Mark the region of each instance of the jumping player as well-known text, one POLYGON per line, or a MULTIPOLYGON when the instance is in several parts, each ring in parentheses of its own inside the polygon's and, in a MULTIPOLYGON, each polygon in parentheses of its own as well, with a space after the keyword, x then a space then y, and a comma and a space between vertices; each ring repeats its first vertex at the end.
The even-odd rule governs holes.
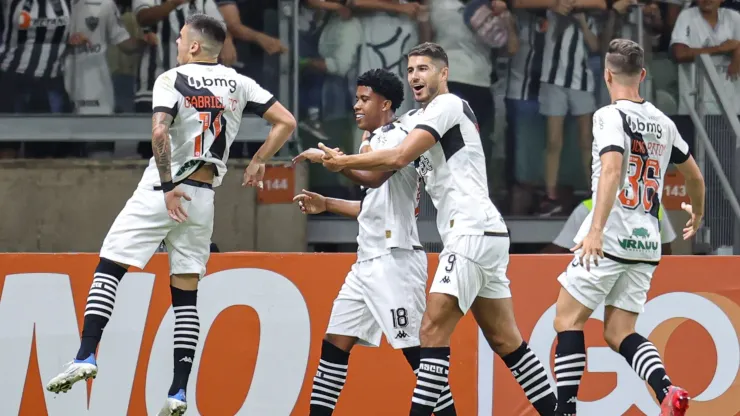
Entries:
POLYGON ((438 44, 424 43, 413 48, 408 55, 408 81, 414 92, 414 99, 424 107, 405 116, 405 123, 414 128, 397 148, 376 150, 358 155, 345 155, 321 145, 324 154, 324 164, 330 169, 352 169, 394 171, 414 163, 437 210, 437 226, 445 246, 432 284, 420 330, 420 364, 410 412, 412 416, 431 415, 448 382, 450 338, 459 321, 470 309, 492 349, 503 359, 540 415, 553 415, 557 403, 544 367, 523 339, 515 322, 509 282, 506 273, 509 257, 509 238, 507 228, 500 214, 489 198, 484 154, 475 116, 467 103, 448 91, 447 80, 449 69, 447 55, 438 44))
MULTIPOLYGON (((327 211, 357 219, 359 224, 357 261, 352 267, 335 301, 322 347, 321 357, 313 385, 310 408, 310 416, 331 416, 347 377, 349 354, 355 344, 378 347, 383 333, 391 346, 402 351, 414 371, 419 367, 419 331, 425 306, 425 294, 427 275, 427 258, 419 241, 415 212, 419 203, 420 179, 412 162, 394 172, 342 170, 342 174, 364 187, 363 201, 351 201, 328 198, 305 190, 295 198, 304 214, 316 214, 327 211)), ((403 101, 404 89, 402 81, 395 74, 383 69, 375 69, 362 74, 357 81, 356 103, 354 108, 357 125, 361 129, 371 133, 361 146, 360 152, 394 148, 402 142, 408 133, 402 125, 396 121, 394 113, 403 101)), ((445 386, 434 412, 439 416, 448 416, 456 414, 449 386, 445 386)), ((317 149, 308 149, 295 160, 307 159, 321 164, 324 152, 317 149)))
POLYGON ((586 363, 583 327, 599 303, 605 302, 604 337, 610 348, 622 355, 641 378, 649 383, 660 403, 662 416, 683 416, 688 408, 689 395, 685 390, 672 384, 655 346, 635 330, 636 321, 646 301, 651 279, 661 257, 661 238, 659 214, 665 174, 669 163, 675 164, 686 179, 686 188, 692 204, 682 207, 692 216, 683 231, 683 239, 689 239, 697 232, 703 215, 705 187, 700 171, 674 124, 669 118, 639 95, 639 85, 645 76, 643 49, 635 42, 623 39, 611 40, 605 59, 604 78, 613 102, 594 113, 594 128, 592 188, 595 208, 588 214, 575 239, 575 258, 558 279, 562 286, 557 302, 555 328, 558 333, 554 370, 557 381, 559 416, 576 415, 577 394, 586 363))
POLYGON ((218 64, 217 59, 226 37, 225 29, 219 21, 198 13, 187 19, 178 39, 178 67, 165 72, 156 79, 153 92, 152 145, 154 154, 136 190, 114 222, 103 243, 86 306, 80 347, 75 359, 67 368, 48 383, 47 390, 56 393, 68 391, 78 381, 94 378, 97 374, 96 351, 104 329, 112 315, 118 285, 130 266, 144 268, 163 239, 169 251, 171 295, 175 318, 174 341, 174 375, 165 405, 160 415, 182 415, 187 407, 186 390, 199 336, 199 322, 196 304, 198 283, 206 271, 214 219, 214 188, 222 183, 230 146, 239 130, 243 111, 255 113, 274 125, 265 142, 255 155, 244 174, 244 186, 261 186, 266 161, 280 149, 295 128, 295 119, 275 98, 252 80, 218 64))

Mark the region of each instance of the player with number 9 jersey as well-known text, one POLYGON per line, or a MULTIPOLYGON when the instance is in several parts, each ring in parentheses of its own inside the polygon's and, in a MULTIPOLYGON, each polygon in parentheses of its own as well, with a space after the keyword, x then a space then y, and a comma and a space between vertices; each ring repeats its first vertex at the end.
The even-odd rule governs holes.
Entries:
MULTIPOLYGON (((612 104, 600 109, 594 114, 592 156, 592 190, 595 204, 601 169, 601 154, 616 149, 624 149, 619 192, 605 227, 603 247, 604 252, 624 260, 658 262, 661 256, 661 240, 659 214, 666 171, 670 163, 684 163, 690 154, 688 145, 679 134, 673 121, 647 101, 637 102, 626 100, 617 100, 612 104)), ((583 223, 575 239, 576 243, 582 241, 591 227, 593 216, 593 209, 583 223)))

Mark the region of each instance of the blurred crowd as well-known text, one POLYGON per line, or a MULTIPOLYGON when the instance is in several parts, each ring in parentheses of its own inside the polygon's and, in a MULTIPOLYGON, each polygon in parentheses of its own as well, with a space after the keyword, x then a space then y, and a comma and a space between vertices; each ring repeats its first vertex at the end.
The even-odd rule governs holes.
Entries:
MULTIPOLYGON (((151 85, 158 74, 176 65, 176 40, 181 24, 190 13, 202 12, 222 17, 230 34, 220 60, 275 92, 280 88, 281 56, 291 59, 297 47, 300 136, 303 147, 315 147, 318 141, 350 152, 359 146, 362 134, 354 125, 353 108, 356 76, 370 68, 386 67, 406 79, 405 52, 419 42, 433 41, 445 48, 450 60, 449 89, 469 102, 478 119, 488 161, 490 195, 506 213, 517 215, 567 215, 589 188, 593 111, 610 101, 602 80, 602 58, 609 40, 618 37, 640 40, 648 55, 646 97, 674 119, 690 144, 694 128, 680 94, 693 88, 678 81, 678 65, 691 65, 699 54, 709 54, 731 99, 740 101, 740 12, 740 0, 699 0, 693 4, 630 0, 330 0, 300 0, 297 17, 299 44, 288 44, 290 30, 279 40, 279 21, 292 18, 277 0, 45 0, 1 0, 0 85, 7 99, 0 101, 0 113, 68 113, 106 115, 117 113, 151 113, 151 85)), ((0 157, 86 157, 121 154, 114 143, 0 143, 0 157)), ((337 175, 328 174, 319 166, 311 166, 311 187, 327 195, 348 197, 358 191, 337 175)), ((703 95, 705 115, 720 117, 721 112, 712 93, 703 95)), ((236 143, 231 157, 248 157, 255 144, 236 143)), ((142 141, 127 156, 150 158, 150 144, 142 141)), ((398 110, 399 114, 418 106, 408 97, 398 110)), ((719 152, 730 145, 717 142, 719 152)))

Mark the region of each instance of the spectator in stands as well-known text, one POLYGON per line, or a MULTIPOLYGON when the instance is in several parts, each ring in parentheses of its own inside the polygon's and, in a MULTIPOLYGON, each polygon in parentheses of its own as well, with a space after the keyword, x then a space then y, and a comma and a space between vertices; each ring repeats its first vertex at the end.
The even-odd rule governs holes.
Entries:
MULTIPOLYGON (((476 116, 478 123, 487 167, 490 193, 493 176, 491 159, 493 151, 493 139, 495 106, 491 88, 491 75, 493 71, 492 49, 465 24, 463 16, 466 5, 459 0, 429 0, 432 37, 447 53, 450 63, 448 83, 449 91, 467 101, 476 116)), ((517 43, 513 17, 508 13, 507 21, 510 41, 503 55, 516 53, 517 43)), ((490 6, 494 15, 500 15, 507 11, 507 5, 503 1, 493 0, 490 6)))
MULTIPOLYGON (((70 35, 70 2, 62 0, 49 0, 44 2, 30 1, 7 1, 3 3, 3 19, 0 23, 3 38, 0 44, 0 88, 5 98, 0 103, 0 113, 61 113, 70 111, 69 100, 65 91, 62 73, 62 60, 68 44, 74 46, 86 43, 86 38, 77 34, 70 35)), ((26 156, 34 157, 61 156, 80 153, 82 147, 78 145, 33 142, 26 145, 26 156)), ((15 157, 20 149, 20 142, 1 142, 0 147, 0 157, 15 157)))
MULTIPOLYGON (((575 246, 575 238, 583 222, 589 213, 593 208, 593 201, 588 199, 579 204, 569 217, 561 231, 552 243, 543 249, 542 253, 556 254, 559 253, 570 253, 570 249, 575 246)), ((661 205, 659 213, 662 247, 662 255, 670 255, 672 252, 671 244, 677 237, 670 220, 661 205)))
POLYGON ((595 74, 589 69, 588 62, 589 54, 598 52, 600 44, 594 19, 581 12, 571 14, 574 4, 568 0, 558 0, 555 10, 548 10, 548 20, 555 23, 548 25, 546 37, 539 100, 541 113, 547 117, 547 137, 545 163, 545 195, 540 208, 542 214, 546 216, 561 213, 563 209, 562 203, 558 201, 557 188, 561 154, 564 141, 564 122, 568 114, 577 117, 582 166, 585 176, 589 177, 591 168, 592 115, 596 108, 594 96, 595 74))
MULTIPOLYGON (((685 9, 680 13, 676 21, 671 40, 671 46, 674 59, 690 73, 694 62, 698 56, 704 54, 709 55, 719 78, 718 92, 723 93, 733 108, 727 109, 730 114, 740 114, 740 32, 740 12, 726 8, 720 8, 720 0, 698 0, 698 6, 685 9)), ((733 178, 733 167, 737 162, 735 158, 735 143, 737 139, 723 118, 722 110, 706 77, 701 89, 701 102, 696 101, 706 116, 704 120, 710 133, 709 138, 718 155, 725 175, 729 178, 733 178)), ((717 184, 716 169, 708 167, 707 182, 707 208, 706 223, 711 231, 711 243, 714 248, 732 245, 734 217, 720 187, 712 184, 717 184)), ((688 115, 689 110, 684 101, 680 99, 678 112, 681 116, 674 118, 679 131, 693 148, 694 124, 688 115)), ((679 79, 679 94, 684 95, 690 94, 694 87, 693 80, 689 80, 692 84, 687 85, 679 79)))
MULTIPOLYGON (((203 13, 223 20, 214 0, 166 0, 160 3, 154 0, 133 0, 133 8, 139 25, 147 32, 152 32, 156 34, 159 40, 159 44, 146 49, 142 56, 137 79, 135 102, 135 112, 150 114, 152 110, 152 91, 156 78, 164 72, 176 66, 177 46, 176 41, 179 36, 179 31, 188 16, 198 13, 203 13)), ((233 59, 235 52, 231 36, 228 36, 220 57, 226 56, 233 59)), ((151 142, 140 142, 138 151, 145 159, 152 156, 151 142)))
MULTIPOLYGON (((115 98, 114 113, 134 113, 134 93, 137 69, 143 50, 133 54, 125 53, 118 48, 108 48, 107 53, 107 62, 110 69, 115 98)), ((121 24, 123 25, 130 37, 137 37, 139 33, 143 34, 131 9, 131 0, 118 0, 117 4, 121 18, 121 24)))

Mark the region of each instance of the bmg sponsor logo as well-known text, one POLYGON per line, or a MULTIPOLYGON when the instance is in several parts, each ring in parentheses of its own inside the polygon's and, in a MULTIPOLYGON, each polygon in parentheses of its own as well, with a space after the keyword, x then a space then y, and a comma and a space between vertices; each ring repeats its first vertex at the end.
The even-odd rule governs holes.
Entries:
POLYGON ((192 87, 198 89, 212 87, 229 87, 229 92, 233 93, 236 91, 238 84, 235 79, 215 78, 202 77, 198 78, 192 76, 188 76, 188 84, 192 87))

